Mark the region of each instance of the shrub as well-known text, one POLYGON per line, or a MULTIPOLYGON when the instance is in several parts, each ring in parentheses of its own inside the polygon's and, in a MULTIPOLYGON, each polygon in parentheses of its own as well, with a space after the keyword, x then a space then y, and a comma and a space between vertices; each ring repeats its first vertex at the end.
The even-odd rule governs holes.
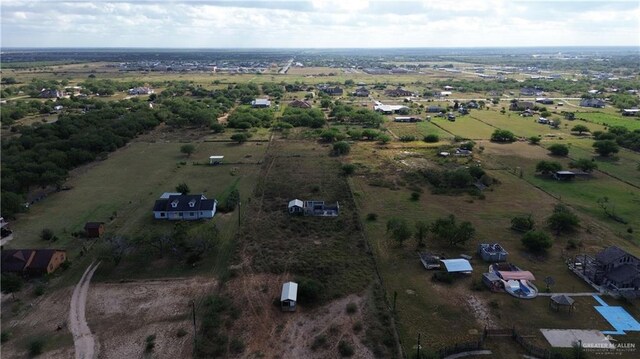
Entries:
POLYGON ((145 352, 151 352, 153 351, 155 347, 155 343, 156 335, 154 334, 147 336, 145 342, 146 342, 145 347, 145 352))
POLYGON ((366 217, 367 221, 376 221, 378 217, 379 216, 375 213, 368 213, 366 217))
POLYGON ((435 143, 439 141, 439 136, 436 134, 429 134, 425 136, 424 137, 423 141, 429 143, 435 143))
POLYGON ((176 333, 176 337, 181 338, 187 335, 188 333, 185 329, 181 328, 179 329, 178 329, 176 333))
POLYGON ((45 340, 41 338, 37 338, 29 341, 28 346, 29 355, 32 356, 36 356, 42 354, 45 344, 45 340))
POLYGON ((506 130, 498 129, 496 129, 491 136, 491 141, 498 142, 514 142, 516 139, 515 135, 510 131, 506 130))
POLYGON ((583 158, 571 162, 569 167, 576 168, 577 168, 585 172, 591 172, 596 169, 597 169, 597 165, 594 161, 587 158, 583 158))
POLYGON ((320 299, 323 289, 322 284, 318 281, 314 279, 303 277, 299 277, 295 280, 298 284, 298 302, 302 304, 311 304, 316 303, 320 299))
POLYGON ((598 140, 593 143, 593 147, 594 147, 597 153, 604 157, 606 157, 612 154, 620 152, 619 151, 619 147, 617 143, 615 141, 611 140, 598 140))
POLYGON ((352 302, 347 304, 346 309, 347 314, 353 314, 357 312, 357 304, 352 302))
POLYGON ((555 156, 567 156, 569 152, 569 147, 563 144, 554 144, 550 146, 549 145, 548 149, 551 154, 555 156))
POLYGON ((326 347, 327 345, 327 337, 323 334, 319 334, 321 335, 316 336, 313 341, 310 347, 312 351, 313 350, 314 351, 322 347, 326 347))
POLYGON ((414 201, 418 201, 420 198, 420 193, 416 192, 412 192, 411 195, 411 200, 414 201))
POLYGON ((541 140, 541 138, 537 136, 532 136, 528 138, 529 143, 535 145, 535 144, 539 144, 541 140))
POLYGON ((562 232, 569 232, 575 229, 575 228, 579 223, 579 218, 567 207, 562 204, 556 204, 552 214, 547 220, 550 227, 555 230, 558 235, 562 232))
POLYGON ((562 170, 562 166, 560 163, 552 161, 539 161, 536 166, 536 172, 540 172, 542 174, 547 174, 554 173, 554 172, 562 170))
POLYGON ((531 230, 524 235, 521 241, 524 246, 531 252, 543 252, 552 247, 553 242, 551 238, 548 234, 544 232, 531 230))
POLYGON ((342 173, 345 175, 351 175, 355 172, 356 168, 357 167, 353 164, 345 164, 343 165, 342 166, 342 173))
POLYGON ((511 220, 511 228, 518 231, 525 232, 529 231, 529 230, 533 229, 534 225, 534 221, 531 216, 530 214, 526 216, 522 215, 516 216, 511 220))
POLYGON ((391 141, 391 137, 388 135, 384 134, 380 134, 377 138, 380 143, 385 144, 391 141))
POLYGON ((44 294, 46 288, 44 284, 40 284, 36 286, 34 290, 34 295, 36 296, 40 296, 44 294))
POLYGON ((51 241, 55 237, 54 232, 50 229, 46 228, 42 230, 40 234, 40 238, 45 241, 51 241))
POLYGON ((450 284, 453 283, 454 279, 453 275, 449 273, 445 272, 437 272, 433 274, 432 279, 434 281, 441 282, 446 284, 450 284))
POLYGON ((235 338, 231 340, 230 345, 230 349, 232 353, 237 354, 244 352, 246 345, 241 339, 235 338))
POLYGON ((1 343, 5 343, 9 340, 11 336, 10 332, 4 331, 0 333, 0 341, 1 343))
POLYGON ((234 134, 229 138, 233 141, 240 143, 246 142, 248 139, 248 135, 244 133, 237 133, 235 134, 234 134))
POLYGON ((467 141, 469 142, 462 143, 459 147, 462 149, 469 150, 469 151, 473 150, 475 143, 476 142, 471 141, 467 141))
POLYGON ((345 155, 349 153, 350 151, 350 144, 344 141, 338 141, 340 142, 336 142, 333 146, 333 153, 336 155, 345 155))
POLYGON ((344 357, 350 357, 354 355, 355 351, 352 345, 346 341, 342 340, 341 339, 338 346, 338 350, 341 356, 344 357))
POLYGON ((352 328, 355 333, 359 333, 363 328, 363 326, 361 322, 359 321, 355 323, 354 323, 352 327, 352 328))
POLYGON ((415 136, 405 135, 400 137, 400 141, 405 142, 411 142, 416 140, 415 136))

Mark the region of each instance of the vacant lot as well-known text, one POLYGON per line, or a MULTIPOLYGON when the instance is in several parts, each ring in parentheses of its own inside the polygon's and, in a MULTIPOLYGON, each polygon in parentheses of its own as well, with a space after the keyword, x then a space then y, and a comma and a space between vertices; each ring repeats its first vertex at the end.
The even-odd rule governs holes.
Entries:
MULTIPOLYGON (((193 326, 191 319, 191 301, 198 303, 201 298, 215 289, 216 281, 209 278, 194 277, 165 280, 137 281, 122 283, 92 283, 89 290, 86 315, 89 326, 96 340, 100 358, 127 358, 144 356, 147 336, 156 335, 154 357, 161 358, 192 358, 193 326)), ((3 331, 11 331, 11 339, 7 344, 3 344, 3 358, 24 358, 27 354, 27 344, 36 337, 45 338, 45 354, 38 357, 51 358, 69 358, 74 356, 73 342, 67 328, 72 286, 49 293, 44 297, 33 300, 23 299, 28 307, 19 312, 22 313, 9 321, 3 320, 3 331), (57 325, 61 325, 62 329, 57 330, 57 325)), ((3 308, 16 306, 9 298, 3 298, 3 308)))

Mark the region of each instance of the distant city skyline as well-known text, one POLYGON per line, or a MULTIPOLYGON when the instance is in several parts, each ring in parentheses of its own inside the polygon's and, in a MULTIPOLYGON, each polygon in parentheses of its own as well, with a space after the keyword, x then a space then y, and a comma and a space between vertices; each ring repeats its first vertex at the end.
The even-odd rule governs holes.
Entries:
POLYGON ((374 1, 361 0, 259 1, 129 1, 125 0, 105 1, 2 0, 1 5, 1 47, 77 47, 100 48, 116 47, 153 48, 387 48, 410 47, 517 47, 550 46, 640 46, 640 1, 567 1, 476 0, 374 1))

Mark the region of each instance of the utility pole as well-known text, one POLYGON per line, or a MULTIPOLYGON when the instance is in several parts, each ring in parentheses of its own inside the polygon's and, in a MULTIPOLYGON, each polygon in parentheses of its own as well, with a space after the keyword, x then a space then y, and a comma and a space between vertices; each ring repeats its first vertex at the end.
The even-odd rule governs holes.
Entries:
POLYGON ((195 301, 193 300, 191 301, 192 309, 192 315, 194 331, 194 339, 195 341, 196 331, 196 316, 195 305, 195 301))
POLYGON ((397 291, 394 291, 393 307, 393 311, 395 314, 396 310, 396 306, 397 296, 397 291))
POLYGON ((421 334, 419 331, 418 335, 417 348, 417 353, 416 357, 417 359, 421 359, 420 355, 420 351, 421 347, 420 344, 421 334))
POLYGON ((240 229, 241 223, 241 202, 239 199, 238 204, 238 229, 240 229))

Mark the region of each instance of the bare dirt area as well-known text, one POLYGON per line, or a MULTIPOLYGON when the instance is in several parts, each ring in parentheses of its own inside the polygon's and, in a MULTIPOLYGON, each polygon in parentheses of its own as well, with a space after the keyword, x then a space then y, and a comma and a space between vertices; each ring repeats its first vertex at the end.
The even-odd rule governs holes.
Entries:
POLYGON ((192 358, 193 328, 191 317, 191 300, 197 301, 205 295, 213 291, 216 282, 209 278, 190 278, 188 279, 150 280, 121 283, 102 283, 92 284, 87 301, 87 318, 89 326, 100 343, 100 351, 99 358, 112 359, 140 357, 144 354, 147 336, 156 335, 153 358, 192 358))
POLYGON ((38 337, 48 337, 48 348, 55 347, 42 354, 39 358, 73 358, 74 354, 73 342, 66 326, 73 287, 68 287, 37 298, 31 298, 26 294, 17 297, 18 301, 14 300, 12 296, 2 295, 2 308, 3 312, 2 325, 2 331, 11 333, 11 339, 7 342, 2 344, 2 358, 24 358, 28 357, 27 343, 32 339, 38 337), (14 310, 20 302, 22 309, 16 311, 15 317, 8 317, 8 312, 14 310))
POLYGON ((241 358, 319 358, 340 357, 338 346, 340 341, 345 341, 353 348, 354 354, 350 358, 374 358, 373 354, 363 343, 366 322, 362 317, 367 297, 353 294, 330 302, 325 305, 311 309, 299 304, 295 312, 282 312, 274 300, 279 298, 282 284, 290 279, 287 275, 259 274, 247 274, 228 283, 228 292, 236 294, 235 305, 243 307, 242 316, 234 323, 234 327, 239 330, 247 346, 241 358), (351 303, 357 307, 352 313, 347 313, 347 306, 351 303))
MULTIPOLYGON (((213 292, 217 282, 210 278, 195 277, 194 278, 159 280, 145 280, 122 283, 90 283, 86 306, 86 316, 89 327, 99 345, 99 353, 96 358, 105 359, 138 358, 145 354, 146 338, 151 335, 156 336, 152 358, 191 358, 193 346, 193 326, 191 316, 191 300, 199 301, 203 296, 213 292)), ((11 339, 2 345, 2 358, 28 358, 27 344, 34 338, 45 338, 44 352, 37 358, 73 358, 75 354, 74 345, 68 322, 70 305, 74 287, 70 287, 54 291, 32 300, 20 297, 23 309, 13 318, 8 318, 3 314, 2 330, 11 332, 11 339)), ((11 309, 15 302, 13 298, 3 295, 2 302, 3 311, 11 309)))

